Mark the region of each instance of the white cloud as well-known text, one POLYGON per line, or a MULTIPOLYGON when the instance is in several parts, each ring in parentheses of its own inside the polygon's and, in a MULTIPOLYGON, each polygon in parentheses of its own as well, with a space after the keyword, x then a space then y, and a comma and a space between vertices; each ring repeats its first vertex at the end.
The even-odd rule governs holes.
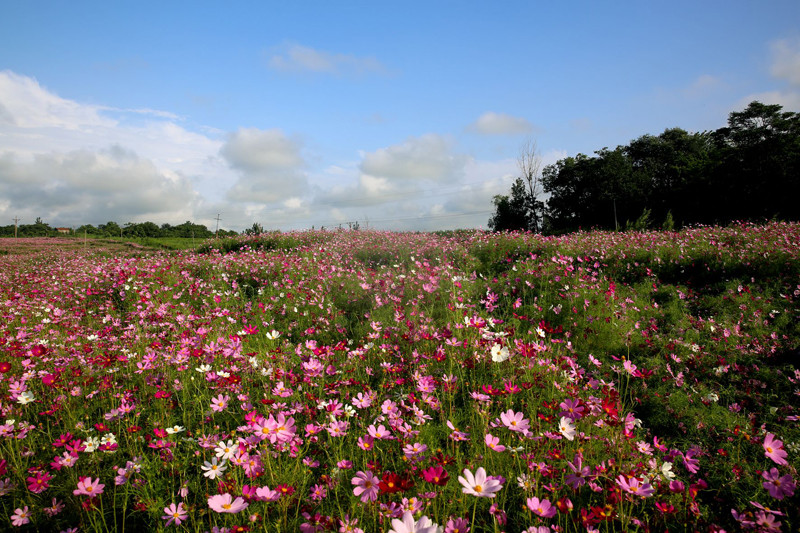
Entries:
POLYGON ((20 158, 8 153, 0 155, 0 196, 9 200, 8 208, 15 207, 14 214, 30 220, 41 216, 45 221, 74 226, 86 223, 98 223, 110 220, 125 222, 152 221, 178 223, 192 218, 193 211, 200 200, 189 179, 176 173, 161 171, 150 161, 120 147, 116 146, 98 152, 79 150, 66 153, 39 154, 34 159, 20 158))
POLYGON ((11 117, 10 123, 20 128, 61 128, 69 130, 86 130, 93 127, 114 127, 115 121, 101 115, 102 107, 85 105, 59 97, 41 87, 35 79, 4 70, 0 72, 0 101, 5 109, 5 115, 11 117))
POLYGON ((735 109, 740 110, 745 107, 751 102, 756 100, 766 104, 778 104, 788 111, 800 111, 800 39, 786 39, 774 41, 771 45, 771 57, 770 72, 773 77, 788 83, 788 85, 778 89, 751 94, 740 99, 735 109))
POLYGON ((451 142, 445 137, 434 134, 427 134, 420 137, 410 137, 403 143, 384 148, 365 154, 360 167, 362 173, 378 178, 386 178, 391 181, 428 180, 442 182, 458 178, 462 171, 466 160, 464 156, 453 153, 451 149, 451 142))
POLYGON ((276 70, 288 72, 311 72, 316 73, 357 75, 369 73, 386 73, 386 68, 376 59, 372 57, 359 57, 347 54, 332 53, 296 44, 287 43, 278 48, 278 52, 271 55, 268 62, 269 66, 276 70))
POLYGON ((516 117, 503 113, 487 112, 483 114, 474 122, 467 127, 467 131, 484 135, 515 135, 529 133, 533 130, 531 123, 523 117, 516 117))
POLYGON ((277 129, 265 130, 252 128, 239 130, 230 135, 220 150, 221 154, 231 167, 239 171, 240 178, 228 192, 228 198, 232 201, 269 203, 277 202, 289 197, 305 194, 307 187, 307 178, 303 168, 305 164, 300 153, 301 146, 299 141, 286 137, 282 131, 277 129))
POLYGON ((6 218, 18 216, 30 221, 38 217, 54 225, 98 224, 111 220, 120 222, 149 220, 159 223, 206 219, 202 206, 206 203, 196 187, 211 182, 212 177, 233 182, 234 174, 223 165, 218 154, 222 141, 186 129, 176 123, 174 114, 151 109, 128 110, 107 106, 89 105, 63 98, 42 87, 37 80, 9 71, 0 71, 0 196, 5 200, 0 207, 0 216, 6 218))
POLYGON ((722 83, 720 79, 712 75, 704 74, 699 76, 683 91, 685 96, 695 98, 704 96, 712 92, 721 86, 722 83))
POLYGON ((786 80, 794 86, 800 87, 800 39, 792 40, 780 40, 773 42, 771 46, 772 56, 772 63, 770 71, 773 76, 780 79, 786 80))
POLYGON ((744 97, 737 102, 731 111, 740 111, 745 108, 753 101, 758 101, 765 104, 777 104, 782 106, 784 111, 800 111, 800 92, 788 90, 783 91, 777 90, 751 94, 744 97))

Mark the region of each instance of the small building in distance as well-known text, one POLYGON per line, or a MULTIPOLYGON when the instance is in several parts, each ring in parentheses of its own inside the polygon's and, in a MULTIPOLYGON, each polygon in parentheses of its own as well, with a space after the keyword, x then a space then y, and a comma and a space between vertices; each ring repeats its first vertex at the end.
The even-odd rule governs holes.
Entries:
POLYGON ((67 227, 59 227, 55 229, 61 234, 68 234, 72 233, 72 229, 67 227))

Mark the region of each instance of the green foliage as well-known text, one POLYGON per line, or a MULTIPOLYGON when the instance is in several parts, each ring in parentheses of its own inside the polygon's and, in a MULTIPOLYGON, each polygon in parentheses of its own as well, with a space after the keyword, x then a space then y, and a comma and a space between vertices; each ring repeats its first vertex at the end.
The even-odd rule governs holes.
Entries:
POLYGON ((665 231, 673 231, 675 228, 675 223, 672 214, 671 210, 668 211, 663 223, 662 224, 661 229, 665 231))
POLYGON ((274 250, 291 250, 300 246, 300 242, 293 236, 281 234, 280 232, 272 232, 251 236, 231 238, 216 239, 205 243, 197 248, 197 253, 206 254, 217 252, 223 255, 247 250, 269 251, 274 250))
POLYGON ((619 220, 632 220, 648 208, 653 220, 664 220, 664 229, 672 230, 675 225, 684 226, 695 223, 716 224, 742 220, 761 221, 767 219, 800 220, 800 179, 800 114, 782 111, 781 106, 752 102, 744 111, 730 113, 727 126, 712 132, 690 133, 678 128, 668 129, 658 136, 644 135, 612 150, 603 147, 592 157, 581 154, 558 161, 543 170, 543 190, 550 195, 547 202, 545 231, 558 234, 566 230, 597 228, 617 229, 619 220))
POLYGON ((626 224, 626 229, 633 231, 645 231, 650 227, 651 223, 650 218, 651 210, 645 207, 642 213, 632 224, 629 220, 626 224))

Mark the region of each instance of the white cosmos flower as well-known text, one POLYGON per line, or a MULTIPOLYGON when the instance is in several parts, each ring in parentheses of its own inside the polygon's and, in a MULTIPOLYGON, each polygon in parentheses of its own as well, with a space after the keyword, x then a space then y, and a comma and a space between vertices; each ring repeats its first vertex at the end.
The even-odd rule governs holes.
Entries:
POLYGON ((218 463, 218 458, 214 457, 211 462, 205 461, 203 466, 200 468, 204 471, 203 475, 208 478, 213 480, 220 476, 227 468, 226 463, 223 459, 222 463, 218 463))
POLYGON ((506 347, 496 344, 492 346, 491 353, 492 361, 499 363, 507 360, 510 356, 509 350, 506 347))
POLYGON ((17 402, 20 404, 24 405, 32 402, 36 400, 35 399, 34 397, 30 392, 26 391, 20 394, 17 398, 17 402))
POLYGON ((238 447, 233 440, 228 440, 227 442, 223 441, 219 442, 215 449, 216 457, 224 460, 228 460, 232 458, 235 454, 238 449, 238 447))
POLYGON ((673 464, 672 462, 664 462, 661 468, 661 472, 664 477, 667 481, 671 481, 676 477, 672 470, 673 464))
POLYGON ((570 440, 574 440, 576 434, 576 430, 574 424, 572 420, 566 417, 562 417, 559 424, 559 431, 566 439, 570 440))

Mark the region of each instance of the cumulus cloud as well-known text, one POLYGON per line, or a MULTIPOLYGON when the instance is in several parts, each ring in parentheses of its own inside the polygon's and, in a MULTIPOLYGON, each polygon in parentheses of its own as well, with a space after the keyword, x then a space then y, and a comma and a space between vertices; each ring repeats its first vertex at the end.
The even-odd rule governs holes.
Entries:
POLYGON ((44 89, 35 79, 5 70, 0 72, 0 101, 5 109, 6 116, 12 117, 11 124, 21 128, 61 128, 69 130, 86 130, 93 127, 109 127, 115 124, 113 120, 101 115, 102 108, 98 106, 80 104, 60 97, 44 89))
POLYGON ((467 127, 467 131, 484 135, 515 135, 529 133, 533 130, 531 123, 523 117, 516 117, 503 113, 487 112, 483 114, 474 122, 467 127))
POLYGON ((717 89, 722 83, 720 79, 712 75, 704 74, 697 77, 684 91, 685 96, 692 98, 700 97, 704 96, 717 89))
POLYGON ((58 220, 58 224, 75 225, 112 220, 120 222, 154 220, 162 222, 180 222, 190 218, 199 199, 189 179, 176 173, 160 171, 148 160, 118 146, 99 151, 79 150, 66 153, 39 154, 32 159, 22 158, 6 153, 0 156, 0 196, 4 198, 29 218, 41 217, 47 221, 58 220))
POLYGON ((8 71, 0 71, 0 199, 0 215, 6 218, 18 216, 30 221, 38 217, 52 224, 63 225, 97 224, 111 220, 136 222, 146 220, 171 223, 207 218, 201 211, 205 201, 196 187, 216 176, 233 180, 234 174, 222 164, 218 153, 222 141, 183 128, 172 113, 149 109, 126 109, 86 104, 63 98, 43 87, 36 79, 8 71))
POLYGON ((238 180, 228 193, 228 198, 233 201, 270 203, 280 201, 293 196, 301 196, 307 189, 307 178, 303 169, 304 162, 300 152, 301 142, 288 138, 280 129, 262 130, 250 128, 240 130, 230 135, 220 150, 222 156, 240 175, 238 180))
POLYGON ((462 171, 465 160, 464 156, 453 153, 450 141, 445 137, 435 134, 427 134, 420 137, 410 137, 402 143, 379 149, 364 156, 360 168, 362 173, 378 178, 385 178, 390 181, 409 181, 418 180, 447 181, 457 178, 462 171))
POLYGON ((358 75, 370 73, 386 73, 386 69, 375 57, 359 57, 347 54, 332 53, 293 43, 286 43, 278 48, 277 52, 272 54, 267 62, 272 69, 287 72, 306 72, 345 75, 358 75))
POLYGON ((740 111, 746 107, 750 103, 754 101, 758 101, 765 104, 777 104, 782 106, 785 111, 796 111, 800 110, 800 92, 789 90, 776 90, 749 94, 738 101, 730 111, 740 111))
POLYGON ((770 72, 773 77, 789 84, 787 86, 770 91, 761 92, 748 95, 740 100, 737 104, 737 109, 741 109, 754 100, 767 104, 780 104, 785 110, 800 111, 800 39, 786 39, 774 41, 771 45, 771 57, 770 72))
POLYGON ((770 70, 771 74, 776 78, 785 80, 796 87, 800 87, 800 39, 792 40, 780 40, 773 42, 771 46, 772 56, 772 64, 770 70))

